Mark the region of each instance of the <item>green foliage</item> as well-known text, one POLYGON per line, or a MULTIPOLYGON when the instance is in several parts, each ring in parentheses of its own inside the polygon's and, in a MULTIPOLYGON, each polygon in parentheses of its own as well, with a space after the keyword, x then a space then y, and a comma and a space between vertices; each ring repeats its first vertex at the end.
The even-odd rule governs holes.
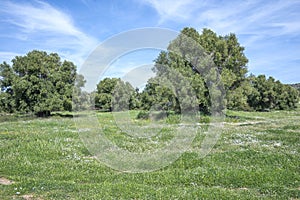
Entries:
POLYGON ((102 110, 110 110, 112 109, 111 104, 111 102, 113 91, 119 79, 115 78, 106 78, 104 79, 98 83, 95 98, 95 107, 102 110))
POLYGON ((177 114, 170 112, 167 113, 166 123, 169 124, 176 124, 180 123, 181 119, 181 116, 177 114))
POLYGON ((293 84, 288 84, 291 86, 299 90, 300 90, 300 83, 297 83, 293 84))
POLYGON ((249 104, 254 110, 263 111, 273 109, 278 109, 282 110, 287 109, 293 109, 297 107, 298 99, 298 91, 294 88, 288 85, 285 85, 276 80, 272 77, 266 78, 265 75, 260 75, 257 77, 253 77, 255 76, 250 77, 251 83, 254 89, 250 95, 248 100, 249 104))
POLYGON ((95 107, 104 111, 121 111, 125 110, 138 108, 140 106, 139 103, 137 91, 132 87, 130 83, 122 81, 121 79, 117 78, 106 78, 102 80, 97 84, 97 90, 95 96, 95 107))
POLYGON ((237 110, 242 110, 249 111, 254 109, 249 105, 248 101, 249 95, 252 95, 255 91, 256 93, 255 87, 254 89, 250 82, 251 81, 243 81, 237 88, 230 90, 227 93, 227 107, 228 109, 237 110))
POLYGON ((156 77, 149 79, 144 90, 140 92, 128 83, 116 78, 106 78, 99 82, 96 91, 89 93, 81 90, 85 83, 84 77, 76 73, 76 67, 72 62, 62 61, 56 53, 47 54, 46 52, 33 50, 24 56, 18 56, 13 59, 11 66, 4 61, 0 66, 0 113, 12 113, 16 112, 25 113, 34 113, 39 116, 49 116, 51 111, 60 111, 81 110, 88 108, 94 103, 97 109, 105 111, 120 111, 140 108, 145 110, 162 111, 167 112, 172 111, 179 113, 192 111, 196 109, 206 114, 216 110, 221 111, 226 103, 228 109, 250 111, 255 110, 260 111, 292 109, 296 108, 300 97, 299 84, 289 85, 283 84, 271 77, 267 78, 263 75, 257 76, 247 76, 247 66, 248 60, 244 53, 245 48, 240 45, 235 34, 231 33, 224 36, 219 36, 211 30, 205 29, 200 33, 193 28, 184 28, 179 36, 170 42, 167 51, 162 51, 155 60, 154 72, 156 72, 156 77))
POLYGON ((1 90, 0 95, 0 112, 11 113, 15 112, 15 102, 12 96, 12 95, 7 92, 2 92, 1 90))
POLYGON ((140 96, 142 107, 142 108, 146 110, 150 110, 150 109, 159 111, 160 110, 165 110, 163 111, 172 110, 179 110, 179 107, 178 102, 171 88, 167 87, 156 82, 156 79, 150 79, 147 84, 140 96))
POLYGON ((148 111, 143 110, 139 112, 136 118, 139 119, 149 119, 150 117, 150 112, 148 111))
POLYGON ((206 124, 210 123, 211 120, 209 116, 201 116, 200 119, 200 121, 198 122, 203 123, 208 123, 206 124))
POLYGON ((237 38, 235 34, 231 33, 228 35, 223 36, 219 36, 211 30, 207 29, 203 29, 202 33, 199 37, 199 42, 202 47, 209 53, 213 55, 214 64, 219 68, 219 72, 224 72, 222 71, 226 69, 230 72, 226 72, 222 78, 228 78, 233 80, 231 83, 227 85, 227 89, 233 87, 239 84, 239 80, 240 81, 244 79, 247 72, 247 67, 248 60, 244 53, 245 48, 240 45, 237 38))
POLYGON ((300 96, 300 83, 296 83, 294 84, 290 84, 288 85, 298 90, 300 96))
POLYGON ((179 113, 185 104, 191 103, 189 97, 191 93, 186 89, 191 86, 197 98, 198 109, 205 113, 209 113, 213 102, 217 110, 221 110, 226 96, 227 108, 234 110, 239 110, 252 111, 250 110, 265 111, 275 109, 293 109, 297 107, 297 103, 299 99, 299 92, 293 88, 276 81, 271 77, 267 78, 262 75, 256 77, 252 75, 246 77, 248 60, 244 53, 245 48, 240 45, 235 34, 230 34, 223 36, 219 36, 211 30, 204 28, 201 34, 192 28, 184 28, 179 36, 169 44, 168 51, 162 51, 156 60, 154 70, 157 76, 149 80, 144 91, 142 92, 141 97, 142 109, 158 108, 164 110, 173 110, 179 113), (179 80, 186 79, 189 86, 179 80), (216 66, 217 71, 209 68, 214 65, 216 66), (172 72, 172 70, 178 72, 181 76, 172 72), (187 96, 180 100, 179 96, 187 96), (197 59, 192 56, 197 54, 197 59), (210 85, 211 81, 216 85, 210 85), (220 73, 220 79, 219 77, 216 72, 220 73))
MULTIPOLYGON (((183 79, 187 80, 196 96, 199 110, 205 113, 209 113, 211 108, 211 101, 214 101, 217 110, 223 110, 224 99, 220 98, 224 92, 221 88, 230 89, 239 86, 240 82, 244 79, 247 72, 246 65, 248 61, 243 52, 244 48, 240 46, 235 35, 231 34, 225 37, 216 35, 213 31, 206 29, 200 35, 194 28, 184 28, 179 36, 174 40, 170 44, 167 52, 161 52, 156 60, 156 64, 154 70, 157 74, 158 79, 162 77, 166 77, 172 81, 171 85, 175 86, 176 89, 181 88, 181 96, 191 93, 184 91, 187 88, 184 83, 180 82, 180 77, 171 77, 165 66, 181 74, 183 79), (224 83, 220 82, 217 71, 221 74, 222 80, 224 79, 224 83), (213 67, 215 64, 216 68, 213 67)), ((158 93, 164 85, 153 84, 149 81, 142 101, 148 109, 151 105, 160 103, 160 106, 166 110, 165 102, 172 106, 167 109, 179 110, 185 102, 191 102, 185 97, 181 102, 177 99, 173 99, 179 94, 173 92, 173 97, 170 93, 162 92, 158 93), (173 103, 177 101, 177 104, 173 103)))
MULTIPOLYGON (((72 110, 72 99, 73 89, 76 77, 81 76, 76 74, 76 67, 72 62, 66 61, 62 62, 59 56, 55 53, 47 54, 46 52, 33 50, 24 56, 17 56, 12 61, 12 67, 5 62, 0 65, 1 89, 1 110, 7 112, 12 112, 16 111, 24 113, 30 113, 32 112, 39 116, 49 116, 51 111, 72 110)), ((82 75, 81 78, 81 83, 78 84, 79 88, 83 86, 84 82, 82 75)))

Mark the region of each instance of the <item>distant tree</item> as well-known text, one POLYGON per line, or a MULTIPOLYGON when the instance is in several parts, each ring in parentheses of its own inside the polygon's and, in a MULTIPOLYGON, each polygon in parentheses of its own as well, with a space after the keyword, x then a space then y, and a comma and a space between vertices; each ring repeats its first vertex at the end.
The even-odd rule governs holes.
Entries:
POLYGON ((241 82, 241 85, 234 89, 229 91, 227 94, 227 108, 233 110, 239 110, 250 111, 254 109, 249 105, 249 104, 248 100, 249 96, 256 92, 255 88, 252 86, 249 80, 244 80, 246 81, 241 82))
POLYGON ((117 83, 120 79, 114 78, 106 78, 102 80, 97 84, 97 88, 95 98, 95 107, 102 110, 110 110, 112 109, 111 104, 111 102, 113 91, 117 83))
POLYGON ((298 91, 290 86, 282 84, 280 81, 276 81, 272 76, 267 79, 265 75, 260 75, 256 77, 252 76, 251 79, 251 83, 254 89, 248 97, 248 102, 251 107, 255 110, 261 111, 274 109, 278 109, 282 110, 287 109, 293 109, 297 107, 298 99, 298 91))
POLYGON ((16 56, 12 61, 12 66, 4 62, 4 63, 0 65, 0 75, 1 95, 0 93, 1 101, 1 109, 6 112, 13 112, 15 111, 25 113, 34 113, 38 116, 49 116, 52 111, 72 110, 72 96, 76 77, 77 78, 82 81, 76 85, 80 88, 84 85, 84 78, 76 73, 76 67, 72 62, 66 61, 61 61, 60 57, 55 53, 46 54, 46 52, 34 50, 23 56, 16 56))
POLYGON ((112 103, 113 111, 122 111, 131 110, 139 107, 139 101, 138 97, 137 90, 135 90, 129 82, 126 82, 119 80, 116 85, 114 89, 112 99, 112 103))
POLYGON ((296 83, 294 84, 290 84, 288 85, 298 90, 300 94, 300 83, 296 83))
POLYGON ((176 99, 176 96, 171 89, 163 85, 161 85, 154 79, 150 79, 147 84, 140 96, 141 106, 142 104, 142 109, 147 110, 158 110, 156 111, 165 110, 163 111, 173 110, 179 112, 180 109, 178 99, 176 99))
POLYGON ((12 84, 14 79, 14 75, 13 70, 10 66, 10 65, 5 62, 4 63, 0 65, 0 84, 1 88, 0 95, 0 108, 2 112, 6 112, 11 113, 15 111, 15 102, 13 98, 13 93, 12 84))
POLYGON ((277 96, 276 101, 276 109, 284 110, 297 108, 297 105, 299 101, 299 97, 300 93, 297 89, 294 88, 289 85, 280 83, 279 81, 276 81, 276 85, 275 90, 277 96))
POLYGON ((95 107, 104 111, 112 111, 113 109, 117 111, 132 109, 139 107, 139 102, 137 96, 137 92, 130 84, 130 83, 122 81, 120 78, 106 78, 102 80, 97 84, 97 88, 95 96, 95 107))

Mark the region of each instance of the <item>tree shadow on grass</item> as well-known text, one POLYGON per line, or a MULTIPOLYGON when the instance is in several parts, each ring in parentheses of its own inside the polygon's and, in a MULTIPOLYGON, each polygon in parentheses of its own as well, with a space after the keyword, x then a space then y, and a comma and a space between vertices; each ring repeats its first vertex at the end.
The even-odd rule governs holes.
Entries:
POLYGON ((51 113, 50 117, 51 115, 51 117, 56 116, 64 118, 71 118, 76 117, 78 116, 71 113, 60 113, 56 112, 58 113, 51 113))
POLYGON ((31 120, 36 118, 36 116, 32 114, 3 114, 5 115, 0 115, 0 123, 5 122, 23 121, 26 121, 31 120))

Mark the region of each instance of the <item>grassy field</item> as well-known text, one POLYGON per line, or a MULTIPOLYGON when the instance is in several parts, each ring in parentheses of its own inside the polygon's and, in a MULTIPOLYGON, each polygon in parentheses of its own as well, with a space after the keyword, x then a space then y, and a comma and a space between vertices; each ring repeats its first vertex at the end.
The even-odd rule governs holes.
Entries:
MULTIPOLYGON (((193 141, 191 149, 170 165, 154 172, 142 173, 124 173, 116 171, 97 161, 94 156, 89 153, 80 139, 72 118, 56 116, 44 119, 12 117, 1 118, 0 124, 0 199, 300 199, 300 110, 295 111, 278 111, 261 113, 228 111, 223 133, 209 155, 203 158, 199 157, 199 148, 201 144, 202 132, 193 141)), ((105 125, 106 134, 116 143, 125 148, 132 149, 145 143, 141 142, 136 145, 118 130, 111 114, 107 113, 98 113, 99 122, 105 125)), ((144 121, 137 121, 138 124, 144 121)))

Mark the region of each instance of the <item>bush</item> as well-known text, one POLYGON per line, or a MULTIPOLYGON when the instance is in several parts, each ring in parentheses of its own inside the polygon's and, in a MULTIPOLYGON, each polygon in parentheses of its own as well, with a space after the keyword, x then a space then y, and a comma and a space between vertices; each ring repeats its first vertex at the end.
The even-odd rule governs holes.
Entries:
POLYGON ((200 123, 210 123, 210 117, 208 116, 201 116, 200 119, 200 123))
POLYGON ((171 124, 176 124, 180 123, 181 119, 181 116, 179 115, 173 114, 169 114, 166 120, 166 123, 171 124))
POLYGON ((145 110, 141 111, 140 111, 137 116, 137 119, 149 119, 150 115, 150 112, 148 111, 143 111, 145 110))

